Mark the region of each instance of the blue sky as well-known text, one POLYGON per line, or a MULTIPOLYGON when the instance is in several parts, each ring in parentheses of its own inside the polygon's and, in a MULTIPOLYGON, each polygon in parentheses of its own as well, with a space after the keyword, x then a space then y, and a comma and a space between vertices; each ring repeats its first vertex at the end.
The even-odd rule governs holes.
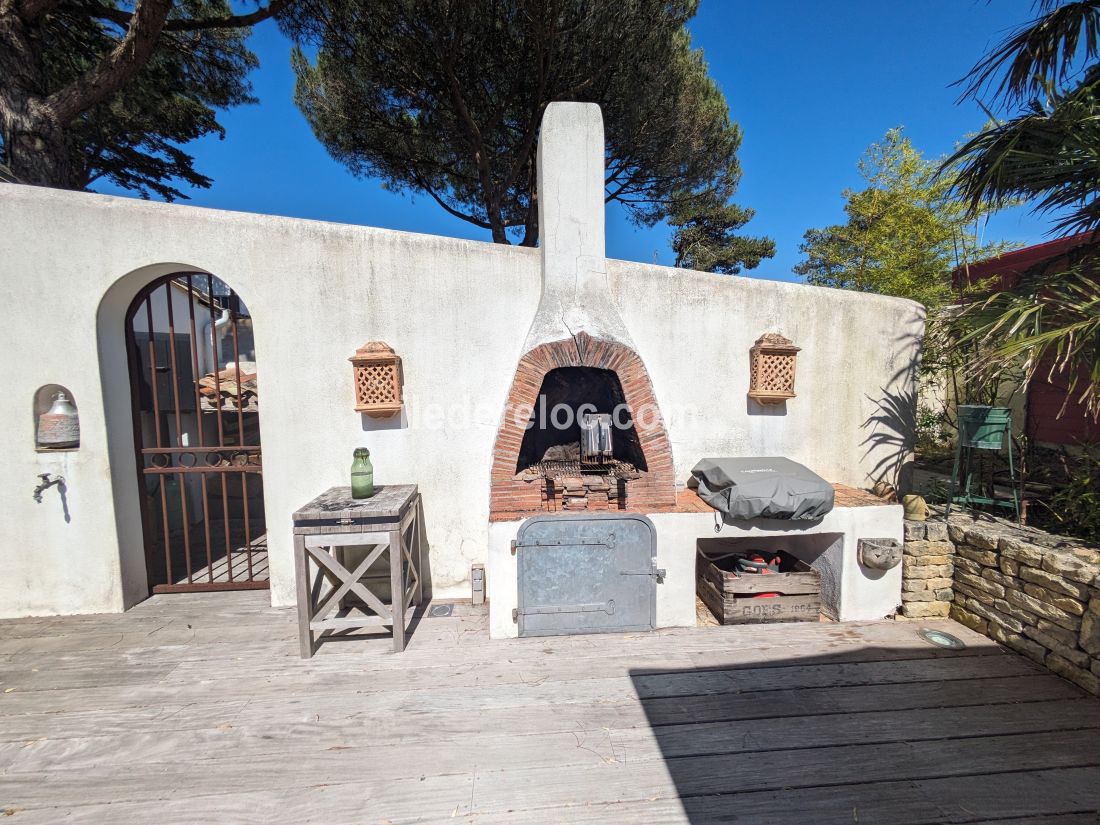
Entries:
MULTIPOLYGON (((790 0, 781 3, 756 0, 705 0, 690 28, 745 135, 740 156, 745 175, 736 200, 758 212, 745 231, 770 236, 777 241, 778 255, 747 275, 797 281, 790 270, 801 258, 797 248, 806 229, 843 220, 841 190, 861 185, 855 164, 867 146, 895 125, 903 125, 916 146, 931 156, 948 152, 963 135, 980 127, 985 117, 974 103, 956 104, 958 90, 950 87, 988 48, 1033 14, 1029 0, 790 0)), ((227 134, 225 140, 207 139, 190 144, 199 170, 215 179, 211 189, 191 192, 190 204, 487 240, 489 233, 446 214, 427 197, 412 198, 385 192, 377 181, 356 179, 329 158, 292 102, 293 74, 289 66, 290 45, 269 22, 257 27, 249 43, 262 62, 252 79, 260 105, 236 108, 221 115, 227 134)), ((629 223, 619 206, 608 206, 607 252, 610 257, 672 264, 668 228, 640 229, 629 223)), ((985 236, 1031 243, 1045 239, 1046 223, 1018 210, 992 219, 985 236)))

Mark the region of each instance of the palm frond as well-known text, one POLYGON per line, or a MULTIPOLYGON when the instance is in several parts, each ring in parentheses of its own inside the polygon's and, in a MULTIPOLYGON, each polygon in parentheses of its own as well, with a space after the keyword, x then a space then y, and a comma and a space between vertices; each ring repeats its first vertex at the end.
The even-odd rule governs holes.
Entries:
POLYGON ((979 354, 970 368, 974 375, 994 377, 1007 369, 1023 366, 1028 381, 1042 371, 1048 379, 1064 377, 1067 387, 1066 399, 1076 398, 1094 418, 1100 418, 1100 281, 1097 274, 1100 269, 1100 255, 1095 253, 1070 269, 1027 279, 1013 290, 999 293, 972 305, 949 321, 960 345, 973 345, 979 354))
POLYGON ((1043 0, 1038 6, 1041 13, 1039 17, 1020 28, 974 66, 966 76, 955 84, 965 86, 960 100, 990 92, 992 98, 1008 106, 1026 101, 1045 93, 1048 88, 1062 86, 1079 60, 1092 61, 1100 52, 1100 0, 1081 0, 1060 5, 1052 0, 1043 0))
POLYGON ((1100 223, 1100 79, 1095 79, 1066 95, 1056 96, 1050 106, 1035 104, 1025 114, 994 125, 970 139, 945 162, 943 169, 952 168, 956 181, 955 192, 975 210, 983 204, 1000 207, 1017 200, 1031 201, 1034 211, 1055 215, 1054 234, 1065 234, 1096 230, 1100 223))

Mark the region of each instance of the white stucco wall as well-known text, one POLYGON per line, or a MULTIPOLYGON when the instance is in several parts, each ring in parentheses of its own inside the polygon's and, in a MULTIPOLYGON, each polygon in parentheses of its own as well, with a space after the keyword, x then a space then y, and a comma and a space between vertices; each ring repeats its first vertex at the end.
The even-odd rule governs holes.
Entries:
POLYGON ((677 479, 684 480, 698 459, 707 456, 787 456, 809 467, 828 480, 867 488, 869 479, 891 474, 906 455, 905 432, 915 396, 913 369, 923 331, 923 307, 901 299, 743 277, 733 277, 613 260, 608 267, 611 286, 636 346, 650 374, 672 443, 677 479), (749 400, 749 351, 758 337, 767 332, 780 332, 802 348, 797 357, 796 398, 776 406, 764 406, 749 400))
MULTIPOLYGON (((370 446, 378 483, 417 482, 423 495, 432 578, 438 594, 465 595, 470 563, 487 560, 490 456, 504 401, 540 296, 539 250, 372 229, 2 184, 0 191, 0 297, 6 310, 0 367, 0 450, 6 470, 0 479, 0 616, 121 610, 146 595, 122 315, 139 288, 161 274, 183 270, 212 272, 227 281, 246 301, 255 320, 273 602, 286 605, 294 599, 289 514, 325 487, 346 482, 353 447, 370 446), (399 422, 377 422, 354 413, 349 354, 372 338, 387 341, 404 359, 406 413, 399 422), (36 388, 47 383, 65 384, 74 394, 81 414, 81 449, 68 455, 35 453, 31 405, 36 388), (54 488, 36 505, 30 494, 43 471, 66 476, 69 521, 54 488)), ((861 485, 892 452, 889 427, 877 426, 884 445, 874 448, 875 420, 887 398, 913 392, 907 375, 920 327, 918 308, 910 302, 758 280, 707 275, 608 260, 610 285, 631 336, 647 366, 668 425, 679 480, 704 455, 788 455, 834 480, 861 485), (799 344, 798 395, 783 413, 748 405, 748 349, 761 332, 780 331, 799 344)))

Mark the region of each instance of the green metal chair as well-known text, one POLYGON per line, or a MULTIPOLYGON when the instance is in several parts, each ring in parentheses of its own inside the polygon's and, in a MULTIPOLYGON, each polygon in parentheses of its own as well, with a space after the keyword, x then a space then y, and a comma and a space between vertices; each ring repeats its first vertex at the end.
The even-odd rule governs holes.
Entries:
POLYGON ((958 409, 959 435, 956 447, 949 492, 945 509, 945 518, 949 516, 953 504, 961 504, 969 509, 976 505, 986 505, 1013 509, 1017 523, 1020 519, 1020 507, 1011 434, 1011 412, 1008 408, 971 405, 960 405, 958 409), (1011 499, 997 498, 992 483, 987 497, 972 492, 974 450, 999 451, 1006 442, 1012 495, 1011 499), (961 485, 963 493, 957 494, 961 485))

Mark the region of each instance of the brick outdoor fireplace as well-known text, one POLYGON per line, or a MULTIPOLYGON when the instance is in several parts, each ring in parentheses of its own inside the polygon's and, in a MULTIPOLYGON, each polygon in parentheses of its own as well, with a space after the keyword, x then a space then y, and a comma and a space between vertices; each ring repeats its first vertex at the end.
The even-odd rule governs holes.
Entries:
MULTIPOLYGON (((525 340, 517 352, 517 367, 504 403, 492 455, 486 584, 492 638, 642 630, 696 624, 696 561, 700 538, 714 535, 715 511, 691 489, 677 489, 670 439, 651 377, 608 283, 604 253, 604 142, 600 108, 591 104, 553 103, 544 112, 538 148, 542 280, 540 299, 525 340)), ((784 550, 821 574, 822 610, 835 619, 874 619, 893 613, 900 597, 901 569, 869 569, 861 562, 860 540, 901 537, 901 507, 884 505, 875 497, 835 485, 838 505, 819 521, 790 524, 763 519, 726 523, 721 539, 784 550)), ((734 411, 728 406, 708 411, 714 429, 737 426, 734 411)), ((684 463, 706 457, 688 442, 684 463)), ((663 351, 660 379, 670 363, 663 351)), ((659 339, 645 338, 646 347, 662 345, 659 339)))
POLYGON ((544 114, 538 148, 538 171, 543 293, 517 367, 494 448, 489 515, 492 521, 508 520, 549 511, 606 510, 656 511, 675 507, 675 487, 671 449, 648 372, 633 343, 607 286, 604 251, 604 146, 602 116, 593 104, 554 104, 544 114))
POLYGON ((498 433, 493 458, 490 505, 492 520, 511 519, 539 512, 562 510, 623 510, 646 511, 668 509, 676 503, 671 449, 646 368, 634 349, 617 342, 597 339, 582 332, 576 338, 539 345, 521 358, 509 393, 505 418, 498 433), (583 404, 593 405, 595 413, 610 414, 619 408, 618 425, 612 425, 612 454, 609 461, 581 461, 580 450, 581 430, 575 419, 571 427, 555 428, 549 412, 562 403, 575 411, 583 404))

